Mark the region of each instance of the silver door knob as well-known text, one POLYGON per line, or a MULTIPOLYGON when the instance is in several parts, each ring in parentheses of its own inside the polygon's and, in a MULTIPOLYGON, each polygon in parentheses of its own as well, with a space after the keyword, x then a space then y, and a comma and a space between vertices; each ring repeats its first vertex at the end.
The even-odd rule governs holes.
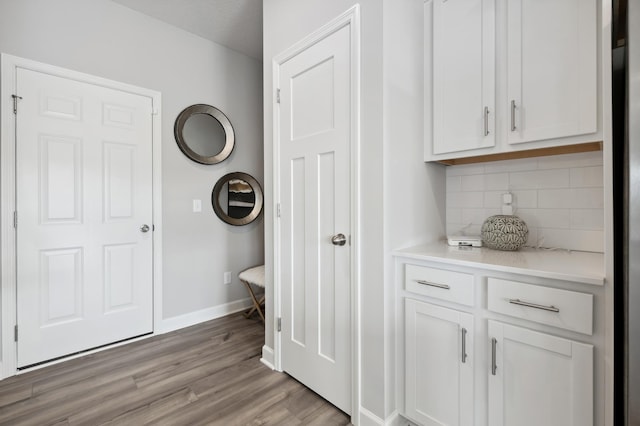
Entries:
POLYGON ((335 235, 331 238, 331 240, 332 244, 338 246, 344 246, 346 243, 346 238, 344 234, 340 233, 335 235))
POLYGON ((140 231, 144 233, 148 232, 150 229, 150 227, 146 224, 145 224, 141 226, 140 231))

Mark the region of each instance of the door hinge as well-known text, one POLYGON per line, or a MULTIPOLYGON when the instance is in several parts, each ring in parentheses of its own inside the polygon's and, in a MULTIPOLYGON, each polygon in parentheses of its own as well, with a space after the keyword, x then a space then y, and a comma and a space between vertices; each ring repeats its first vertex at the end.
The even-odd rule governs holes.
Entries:
POLYGON ((277 319, 277 331, 280 332, 282 331, 282 318, 280 317, 278 318, 277 319))
POLYGON ((277 203, 276 211, 276 215, 279 219, 281 216, 281 210, 280 203, 277 203))
POLYGON ((24 99, 23 98, 17 95, 13 94, 12 96, 13 100, 13 113, 16 114, 17 114, 17 108, 18 100, 24 99))
POLYGON ((278 89, 280 88, 276 89, 276 103, 280 104, 281 100, 280 95, 280 89, 278 89))
POLYGON ((14 211, 13 224, 15 229, 17 229, 18 220, 17 211, 14 211))
POLYGON ((17 342, 18 340, 18 325, 15 325, 14 328, 14 341, 17 342))

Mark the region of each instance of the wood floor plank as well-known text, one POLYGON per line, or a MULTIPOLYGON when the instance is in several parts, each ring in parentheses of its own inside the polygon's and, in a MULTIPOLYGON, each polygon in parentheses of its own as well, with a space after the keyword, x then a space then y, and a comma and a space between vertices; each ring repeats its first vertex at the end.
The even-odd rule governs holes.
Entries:
POLYGON ((259 361, 264 340, 264 328, 260 322, 246 319, 239 313, 223 318, 139 341, 19 375, 0 382, 0 425, 110 425, 226 425, 349 425, 348 416, 287 375, 270 370, 259 361))

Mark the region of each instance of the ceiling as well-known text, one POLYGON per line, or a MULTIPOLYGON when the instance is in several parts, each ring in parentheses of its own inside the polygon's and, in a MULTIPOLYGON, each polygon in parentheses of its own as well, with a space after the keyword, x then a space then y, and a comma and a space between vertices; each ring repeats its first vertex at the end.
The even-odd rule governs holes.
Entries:
POLYGON ((152 17, 185 30, 259 60, 262 60, 262 0, 112 0, 115 2, 152 17))

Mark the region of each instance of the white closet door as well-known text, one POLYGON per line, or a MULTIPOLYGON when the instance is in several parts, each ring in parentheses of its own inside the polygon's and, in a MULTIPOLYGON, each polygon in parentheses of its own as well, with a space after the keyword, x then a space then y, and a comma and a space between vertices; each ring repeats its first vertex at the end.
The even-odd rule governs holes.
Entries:
POLYGON ((17 75, 17 90, 22 98, 17 116, 17 258, 18 366, 22 367, 151 332, 152 328, 152 106, 150 98, 20 68, 17 75), (146 233, 140 229, 145 225, 149 227, 146 233))
POLYGON ((351 90, 350 29, 348 25, 312 45, 280 66, 280 121, 279 125, 281 213, 282 345, 282 369, 347 413, 351 413, 351 310, 350 249, 349 244, 351 207, 350 158, 352 121, 351 112, 351 90), (332 236, 345 235, 345 245, 332 245, 332 236))

